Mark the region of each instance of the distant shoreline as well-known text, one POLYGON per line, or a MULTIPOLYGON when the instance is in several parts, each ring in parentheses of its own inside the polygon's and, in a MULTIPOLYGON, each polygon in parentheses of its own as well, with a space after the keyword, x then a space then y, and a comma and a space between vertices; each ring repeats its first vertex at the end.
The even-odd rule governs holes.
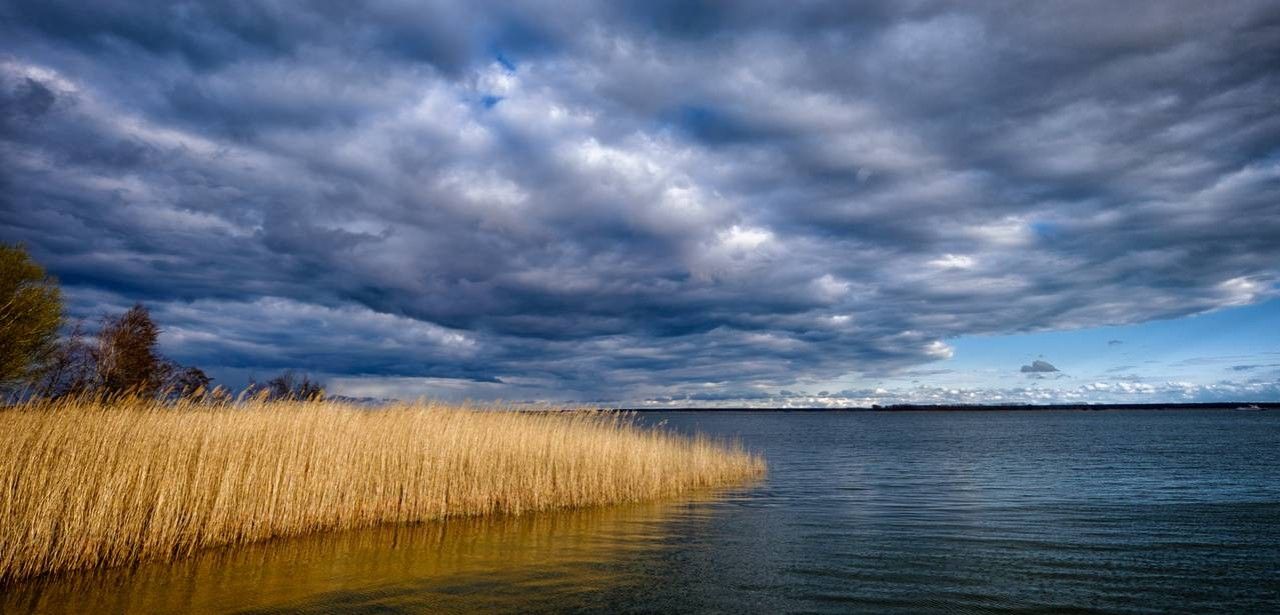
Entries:
POLYGON ((1181 403, 1093 404, 981 404, 956 405, 902 404, 862 407, 858 406, 840 407, 653 407, 619 408, 624 411, 647 412, 860 412, 981 411, 1049 411, 1062 410, 1085 411, 1128 410, 1280 410, 1280 402, 1214 402, 1210 403, 1181 403))

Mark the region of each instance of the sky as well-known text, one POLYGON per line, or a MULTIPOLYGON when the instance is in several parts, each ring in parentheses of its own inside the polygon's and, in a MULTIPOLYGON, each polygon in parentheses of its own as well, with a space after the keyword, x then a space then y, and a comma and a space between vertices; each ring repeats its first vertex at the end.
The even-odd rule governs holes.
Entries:
POLYGON ((23 243, 62 282, 71 317, 89 321, 142 301, 163 328, 162 351, 233 387, 292 368, 324 379, 331 393, 360 397, 541 401, 629 406, 830 406, 898 403, 1121 402, 1280 400, 1280 6, 1274 2, 682 2, 655 0, 604 2, 155 2, 0 0, 0 241, 23 243))

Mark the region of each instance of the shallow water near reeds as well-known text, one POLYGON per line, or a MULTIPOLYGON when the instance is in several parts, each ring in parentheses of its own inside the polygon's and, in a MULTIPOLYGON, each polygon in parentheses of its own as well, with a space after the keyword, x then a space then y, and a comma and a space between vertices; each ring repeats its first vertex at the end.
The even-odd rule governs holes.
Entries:
POLYGON ((2 588, 1 612, 220 612, 307 613, 519 611, 750 612, 1278 612, 1280 603, 1280 411, 1175 411, 648 413, 637 419, 663 428, 739 439, 769 460, 769 476, 758 483, 685 501, 360 530, 207 552, 191 560, 34 580, 2 588))

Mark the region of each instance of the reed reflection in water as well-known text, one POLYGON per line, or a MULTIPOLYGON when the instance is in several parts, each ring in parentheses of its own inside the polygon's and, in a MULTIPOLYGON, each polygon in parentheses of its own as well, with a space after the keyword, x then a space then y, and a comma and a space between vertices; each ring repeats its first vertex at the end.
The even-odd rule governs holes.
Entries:
POLYGON ((103 613, 341 612, 391 609, 404 612, 519 611, 566 608, 606 588, 616 589, 637 581, 617 560, 657 549, 670 542, 663 522, 677 514, 685 525, 708 519, 713 493, 693 501, 641 504, 491 518, 457 518, 438 522, 324 534, 210 551, 193 558, 173 563, 45 577, 8 586, 0 600, 0 612, 103 613))

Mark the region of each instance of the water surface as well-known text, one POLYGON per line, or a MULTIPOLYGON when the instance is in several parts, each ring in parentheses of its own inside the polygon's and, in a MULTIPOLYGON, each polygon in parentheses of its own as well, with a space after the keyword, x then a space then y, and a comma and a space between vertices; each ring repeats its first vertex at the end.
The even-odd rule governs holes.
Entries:
POLYGON ((639 420, 672 429, 738 438, 767 457, 771 473, 761 484, 691 501, 351 532, 213 552, 179 564, 69 576, 10 587, 0 603, 3 612, 455 612, 470 611, 725 612, 1280 612, 1280 412, 1217 411, 772 413, 704 412, 645 414, 639 420))

